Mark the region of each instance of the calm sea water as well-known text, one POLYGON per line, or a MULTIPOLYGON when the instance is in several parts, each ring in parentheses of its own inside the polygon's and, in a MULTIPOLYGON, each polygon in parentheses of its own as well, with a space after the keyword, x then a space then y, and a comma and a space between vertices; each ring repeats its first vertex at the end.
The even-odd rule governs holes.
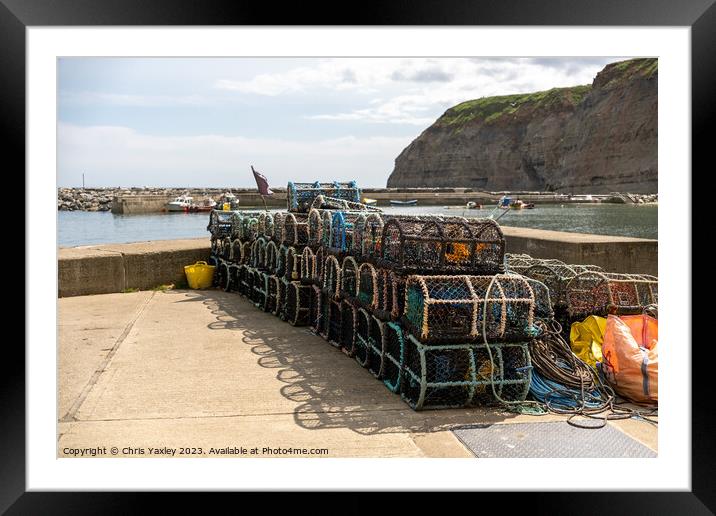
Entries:
MULTIPOLYGON (((59 211, 58 216, 58 246, 68 247, 106 243, 120 243, 141 241, 204 237, 208 237, 207 226, 209 217, 208 213, 165 213, 134 215, 115 215, 108 212, 73 212, 59 211)), ((500 225, 608 235, 616 235, 657 239, 658 235, 658 205, 578 204, 560 205, 538 205, 534 210, 511 210, 499 220, 500 225)), ((412 214, 439 213, 477 217, 487 217, 493 212, 492 207, 479 210, 450 209, 438 206, 418 206, 414 207, 385 207, 384 211, 390 213, 408 213, 412 214)))

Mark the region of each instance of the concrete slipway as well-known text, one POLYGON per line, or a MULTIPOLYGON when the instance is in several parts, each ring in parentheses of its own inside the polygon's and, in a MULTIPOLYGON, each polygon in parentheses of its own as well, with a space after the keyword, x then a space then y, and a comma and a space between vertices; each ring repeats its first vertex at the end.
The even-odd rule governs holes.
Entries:
MULTIPOLYGON (((105 448, 107 457, 116 446, 120 456, 149 456, 149 448, 171 448, 198 447, 206 457, 212 446, 226 456, 236 456, 236 450, 258 447, 260 456, 285 456, 262 452, 263 448, 325 448, 329 457, 473 457, 448 429, 462 424, 531 422, 565 419, 556 415, 534 417, 484 409, 466 409, 414 412, 357 363, 304 328, 295 328, 255 308, 249 301, 236 294, 213 290, 200 291, 168 290, 59 298, 58 457, 72 456, 72 449, 105 448)), ((638 420, 623 420, 611 423, 656 451, 657 427, 638 420)))

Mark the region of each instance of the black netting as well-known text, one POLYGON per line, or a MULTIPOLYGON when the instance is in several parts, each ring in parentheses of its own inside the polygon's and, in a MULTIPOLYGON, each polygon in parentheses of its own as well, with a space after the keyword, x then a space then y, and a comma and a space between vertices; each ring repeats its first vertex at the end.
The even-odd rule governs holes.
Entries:
POLYGON ((404 363, 401 396, 413 409, 462 407, 496 403, 503 400, 510 402, 523 401, 527 395, 531 378, 531 363, 527 343, 490 343, 489 348, 484 344, 460 344, 437 346, 426 346, 412 336, 405 338, 404 363))
POLYGON ((232 214, 235 212, 217 210, 213 210, 210 214, 209 222, 207 229, 210 233, 213 239, 219 239, 232 236, 232 214))
POLYGON ((381 244, 381 262, 386 268, 403 273, 497 274, 503 270, 505 242, 500 226, 492 219, 466 219, 454 217, 400 217, 386 220, 383 229, 381 244))
POLYGON ((264 311, 276 314, 280 305, 280 279, 274 275, 264 274, 265 294, 263 297, 263 304, 259 307, 264 311))
POLYGON ((325 337, 328 342, 337 347, 342 347, 342 333, 341 329, 342 321, 342 311, 341 300, 331 298, 327 299, 328 309, 328 326, 325 337))
POLYGON ((299 250, 292 246, 288 248, 286 256, 286 264, 283 276, 287 281, 296 281, 300 279, 300 275, 302 254, 302 250, 299 250))
POLYGON ((338 260, 335 256, 330 255, 326 257, 323 269, 323 274, 322 287, 325 294, 332 298, 338 298, 339 296, 341 267, 338 260))
POLYGON ((440 343, 482 339, 507 341, 532 338, 540 333, 535 321, 537 305, 546 310, 545 318, 551 318, 551 308, 547 288, 534 280, 515 275, 498 275, 494 276, 410 276, 406 284, 406 303, 403 324, 423 343, 440 343))
POLYGON ((341 310, 341 321, 340 326, 341 334, 340 341, 341 349, 349 356, 354 356, 355 352, 355 334, 357 314, 358 309, 352 302, 343 299, 340 304, 341 310))
POLYGON ((339 295, 343 298, 351 300, 356 299, 358 292, 358 271, 359 269, 358 264, 354 258, 350 256, 344 258, 341 268, 339 295))
POLYGON ((320 311, 321 297, 321 290, 316 286, 311 284, 309 292, 309 325, 315 334, 320 334, 322 322, 320 317, 321 313, 320 311))
POLYGON ((404 339, 402 328, 396 323, 392 322, 388 322, 383 326, 385 335, 384 340, 384 352, 382 378, 387 388, 393 392, 399 392, 403 367, 404 339))
POLYGON ((307 285, 303 285, 298 282, 285 282, 285 307, 284 311, 286 319, 289 323, 295 326, 303 326, 308 325, 311 318, 311 294, 314 287, 307 285))
POLYGON ((270 241, 266 244, 265 253, 265 265, 268 272, 274 274, 278 273, 279 250, 275 242, 270 241))
POLYGON ((405 304, 405 276, 396 273, 391 271, 391 277, 390 281, 392 289, 392 294, 391 319, 398 320, 403 315, 405 304))
POLYGON ((385 327, 386 323, 371 315, 370 319, 368 345, 368 370, 377 378, 382 378, 383 372, 384 353, 385 347, 385 327))
POLYGON ((323 216, 324 210, 318 209, 310 209, 308 217, 308 245, 316 247, 315 246, 321 245, 322 241, 323 223, 323 216))
POLYGON ((308 214, 301 214, 287 213, 283 221, 284 226, 283 237, 283 243, 284 243, 290 246, 303 246, 308 244, 308 214))
POLYGON ((267 243, 265 239, 261 237, 255 240, 252 245, 251 250, 251 265, 255 268, 261 270, 266 270, 266 251, 267 243))
POLYGON ((287 269, 287 265, 289 261, 288 259, 289 245, 281 244, 278 249, 276 267, 275 273, 279 276, 284 277, 287 269))
POLYGON ((379 282, 376 268, 371 263, 362 263, 359 268, 358 297, 358 301, 360 305, 372 311, 377 306, 379 282))
POLYGON ((272 240, 279 244, 284 243, 284 221, 287 214, 284 212, 278 212, 274 213, 273 220, 273 233, 272 240))
POLYGON ((259 307, 263 307, 266 301, 267 287, 267 276, 264 272, 254 269, 253 274, 254 277, 252 293, 250 299, 259 307))
POLYGON ((257 227, 258 235, 262 236, 268 240, 273 237, 273 213, 268 211, 260 213, 257 219, 257 227))
POLYGON ((355 331, 354 352, 354 356, 356 360, 361 366, 366 367, 368 366, 369 351, 370 343, 370 336, 371 316, 364 308, 358 308, 355 317, 355 331))
POLYGON ((302 252, 300 272, 300 281, 304 284, 312 284, 315 274, 315 254, 313 250, 309 247, 305 247, 302 252))
POLYGON ((313 279, 313 283, 321 288, 323 284, 325 262, 328 255, 325 248, 322 246, 316 250, 315 254, 313 272, 314 274, 313 279))

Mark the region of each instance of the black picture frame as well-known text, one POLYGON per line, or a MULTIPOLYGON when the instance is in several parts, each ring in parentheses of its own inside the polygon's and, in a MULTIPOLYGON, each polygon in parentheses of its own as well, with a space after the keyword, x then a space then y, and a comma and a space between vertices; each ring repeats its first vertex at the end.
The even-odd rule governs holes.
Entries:
MULTIPOLYGON (((692 117, 692 163, 706 165, 711 122, 716 120, 713 97, 716 92, 716 7, 713 0, 564 0, 545 1, 513 0, 444 0, 436 3, 424 0, 362 1, 358 9, 346 9, 342 3, 307 2, 276 5, 263 3, 184 0, 0 0, 0 124, 3 130, 3 151, 7 170, 25 170, 25 29, 32 26, 191 25, 367 25, 640 26, 691 26, 692 46, 691 63, 692 85, 692 117)), ((184 494, 154 494, 25 492, 25 353, 11 338, 4 347, 3 373, 0 377, 0 434, 2 441, 0 452, 0 511, 9 514, 90 514, 125 513, 147 504, 149 498, 161 497, 162 509, 169 510, 172 505, 189 508, 184 494)), ((561 493, 541 494, 538 502, 534 493, 495 493, 492 497, 509 496, 512 508, 528 507, 541 513, 560 514, 711 514, 716 506, 713 424, 710 417, 709 388, 698 389, 692 383, 692 488, 691 492, 609 493, 561 493)), ((713 377, 709 360, 693 360, 691 377, 696 380, 713 377)), ((345 512, 354 512, 367 506, 355 493, 345 512)), ((599 481, 585 472, 585 488, 598 489, 599 481)), ((690 328, 680 346, 690 345, 690 328)), ((480 507, 491 505, 491 501, 481 498, 480 507)), ((217 503, 226 497, 212 494, 217 503)), ((413 500, 422 503, 417 495, 413 500)))

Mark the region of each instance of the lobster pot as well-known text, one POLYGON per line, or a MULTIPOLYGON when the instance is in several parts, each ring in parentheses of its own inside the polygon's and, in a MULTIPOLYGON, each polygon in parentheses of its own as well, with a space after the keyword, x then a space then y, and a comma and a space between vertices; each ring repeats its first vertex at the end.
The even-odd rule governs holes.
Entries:
POLYGON ((326 296, 322 293, 320 288, 314 285, 312 288, 310 300, 310 319, 311 329, 317 334, 322 336, 327 334, 326 330, 327 326, 327 318, 323 316, 328 313, 326 296))
POLYGON ((365 212, 344 212, 338 211, 333 213, 332 220, 330 241, 328 246, 330 251, 338 254, 350 252, 353 247, 354 230, 356 222, 362 225, 365 219, 365 212))
POLYGON ((273 231, 272 240, 276 242, 277 244, 281 244, 284 240, 284 221, 286 217, 287 213, 285 212, 276 212, 273 216, 273 231))
POLYGON ((311 307, 311 295, 314 287, 308 285, 304 285, 299 282, 284 282, 285 286, 285 305, 284 312, 286 321, 295 326, 304 326, 309 324, 311 307))
POLYGON ((312 208, 309 212, 308 217, 308 245, 315 247, 321 244, 322 240, 323 220, 323 216, 324 210, 312 208))
POLYGON ((642 313, 647 306, 658 304, 658 278, 650 275, 622 274, 587 271, 577 275, 567 284, 567 298, 568 310, 571 317, 582 317, 588 315, 629 314, 642 313))
POLYGON ((355 354, 355 336, 357 315, 358 307, 348 300, 343 299, 340 303, 341 313, 341 319, 340 328, 341 334, 340 339, 340 343, 342 351, 352 358, 355 354))
POLYGON ((315 272, 315 254, 310 247, 305 247, 302 252, 300 270, 300 281, 305 285, 313 283, 315 272))
POLYGON ((279 278, 277 292, 275 309, 271 312, 282 320, 287 321, 286 312, 286 299, 289 282, 282 278, 279 278))
POLYGON ((318 286, 322 287, 323 283, 324 270, 326 259, 328 254, 325 248, 321 246, 315 252, 314 265, 313 272, 314 274, 313 279, 313 283, 318 286))
POLYGON ((250 285, 249 276, 250 267, 246 264, 238 265, 237 274, 237 284, 236 288, 239 293, 244 296, 248 297, 252 285, 250 285))
POLYGON ((403 364, 404 346, 404 337, 402 329, 397 323, 392 322, 388 322, 384 325, 385 337, 385 342, 382 377, 385 385, 392 392, 398 392, 400 388, 403 364))
POLYGON ((344 299, 351 300, 357 299, 358 291, 359 267, 355 259, 351 255, 343 259, 340 276, 340 281, 339 296, 344 299))
POLYGON ((218 271, 217 278, 217 286, 227 292, 230 288, 230 278, 229 263, 222 259, 219 263, 217 270, 218 271))
POLYGON ((290 246, 303 246, 308 244, 308 215, 289 213, 285 216, 284 220, 283 243, 290 246))
POLYGON ((370 347, 370 329, 372 317, 364 308, 357 308, 355 315, 355 328, 354 351, 354 357, 359 364, 363 367, 367 367, 370 347))
POLYGON ((327 325, 325 337, 329 343, 336 347, 342 347, 342 333, 341 329, 342 319, 342 301, 337 299, 325 297, 327 308, 327 325))
POLYGON ((426 346, 409 334, 405 341, 401 396, 414 410, 467 407, 490 404, 500 401, 517 402, 525 400, 529 390, 532 366, 527 343, 493 343, 488 346, 484 344, 458 344, 439 346, 426 346))
POLYGON ((253 289, 253 295, 252 300, 255 304, 255 305, 263 310, 267 303, 268 289, 268 276, 264 271, 255 270, 254 274, 253 289))
POLYGON ((380 255, 380 244, 382 237, 384 222, 384 215, 377 213, 371 213, 366 217, 361 230, 359 230, 361 242, 359 256, 369 260, 376 260, 380 255))
MULTIPOLYGON (((231 250, 230 254, 232 263, 239 265, 244 262, 244 254, 245 242, 237 238, 231 242, 231 250)), ((250 245, 249 247, 249 256, 250 254, 250 245)))
POLYGON ((289 250, 289 245, 281 244, 278 249, 277 257, 276 270, 276 274, 284 278, 286 271, 288 262, 289 262, 288 256, 289 250))
POLYGON ((363 203, 351 201, 323 195, 320 195, 316 197, 311 205, 311 209, 320 209, 352 211, 357 211, 378 212, 383 211, 379 208, 367 205, 363 203))
POLYGON ((287 209, 291 212, 296 212, 307 213, 315 200, 319 195, 330 197, 336 199, 360 203, 360 190, 354 180, 346 183, 332 182, 334 183, 322 183, 318 182, 310 183, 300 183, 288 182, 287 189, 287 209))
POLYGON ((260 214, 257 218, 257 227, 258 235, 263 237, 268 240, 272 239, 273 235, 273 213, 266 211, 260 214))
MULTIPOLYGON (((266 245, 265 252, 265 262, 266 268, 269 273, 276 274, 278 268, 279 252, 276 243, 272 241, 268 241, 266 245)), ((265 236, 260 238, 265 239, 265 236)))
POLYGON ((336 299, 339 297, 341 267, 337 258, 332 255, 328 255, 325 260, 325 264, 323 268, 323 273, 322 288, 324 293, 330 297, 336 299))
POLYGON ((263 311, 272 313, 272 314, 276 315, 280 299, 280 288, 281 280, 276 275, 268 274, 264 274, 265 294, 262 299, 263 303, 260 307, 263 311))
POLYGON ((209 221, 207 228, 211 235, 212 239, 220 239, 228 236, 232 236, 233 231, 232 230, 233 225, 232 222, 232 216, 235 212, 216 210, 212 210, 210 214, 209 221))
POLYGON ((574 277, 583 272, 593 270, 590 268, 598 266, 590 266, 570 265, 551 263, 537 263, 524 269, 521 274, 542 283, 548 288, 551 302, 555 308, 563 308, 567 306, 567 286, 574 277))
POLYGON ((390 282, 392 290, 392 301, 390 315, 392 320, 398 320, 404 312, 405 304, 405 289, 406 281, 405 277, 390 270, 390 282))
POLYGON ((258 236, 258 215, 251 216, 249 215, 244 215, 241 219, 240 231, 239 232, 239 237, 243 240, 254 241, 258 236))
POLYGON ((240 265, 232 264, 229 265, 229 285, 226 291, 237 291, 239 288, 239 283, 240 265))
POLYGON ((505 239, 498 224, 493 219, 466 219, 458 217, 432 218, 401 217, 388 219, 385 223, 380 244, 382 266, 403 273, 497 274, 504 270, 505 239))
POLYGON ((226 237, 221 240, 220 251, 219 257, 224 260, 229 261, 231 260, 232 246, 231 237, 226 237))
POLYGON ((377 307, 379 296, 379 291, 380 285, 378 272, 372 264, 368 263, 364 263, 359 266, 358 295, 358 301, 360 305, 372 311, 377 307))
POLYGON ((509 255, 506 255, 505 262, 505 270, 517 274, 522 274, 531 267, 537 265, 545 265, 566 266, 566 263, 557 259, 550 259, 534 258, 525 254, 520 254, 518 255, 513 254, 509 255))
POLYGON ((288 281, 295 281, 300 279, 302 253, 292 246, 287 248, 285 265, 283 268, 283 277, 288 281))
POLYGON ((535 313, 537 304, 545 311, 537 314, 539 318, 550 319, 552 315, 547 287, 538 282, 516 275, 498 275, 494 276, 409 276, 406 283, 406 297, 403 324, 421 342, 431 344, 482 339, 508 341, 533 338, 540 333, 535 323, 535 313))
POLYGON ((394 274, 389 269, 377 269, 376 273, 377 275, 378 296, 375 304, 374 315, 382 320, 387 321, 392 320, 393 299, 394 295, 392 281, 393 283, 394 274))
POLYGON ((384 369, 384 357, 386 341, 386 323, 371 315, 370 319, 368 345, 368 370, 377 378, 382 378, 384 369))
POLYGON ((321 230, 320 245, 325 248, 330 248, 331 244, 332 231, 333 217, 333 212, 328 210, 323 210, 321 213, 321 230))
POLYGON ((351 243, 351 247, 348 252, 355 257, 361 258, 363 254, 362 251, 362 246, 364 237, 366 221, 367 217, 370 216, 370 213, 365 213, 354 222, 352 242, 351 243))
POLYGON ((266 255, 267 247, 267 241, 262 237, 255 240, 252 245, 251 252, 251 264, 255 269, 265 270, 267 267, 266 255))

